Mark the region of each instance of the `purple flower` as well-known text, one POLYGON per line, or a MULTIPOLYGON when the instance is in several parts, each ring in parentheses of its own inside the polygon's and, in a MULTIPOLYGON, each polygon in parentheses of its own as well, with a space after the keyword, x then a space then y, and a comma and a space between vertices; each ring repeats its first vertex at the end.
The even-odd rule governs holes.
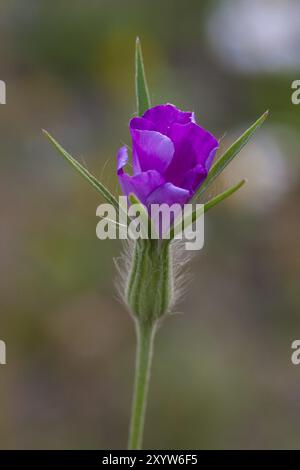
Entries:
POLYGON ((166 203, 170 205, 177 203, 182 205, 189 201, 195 192, 205 179, 210 168, 218 146, 218 142, 215 137, 195 122, 194 113, 181 111, 171 104, 165 104, 156 106, 147 110, 142 117, 136 117, 130 120, 130 131, 132 139, 132 156, 133 172, 132 176, 123 171, 128 161, 128 152, 125 146, 120 148, 117 155, 117 173, 123 193, 127 196, 133 192, 148 209, 152 203, 159 204, 166 203))

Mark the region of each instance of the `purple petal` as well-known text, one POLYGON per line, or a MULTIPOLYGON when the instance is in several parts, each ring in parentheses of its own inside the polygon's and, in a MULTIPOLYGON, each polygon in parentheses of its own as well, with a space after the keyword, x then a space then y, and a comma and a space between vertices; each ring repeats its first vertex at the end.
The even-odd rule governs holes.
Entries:
POLYGON ((171 183, 167 182, 156 189, 148 196, 147 201, 147 208, 152 204, 161 204, 165 203, 171 205, 177 203, 182 205, 192 196, 188 190, 175 186, 171 183))
POLYGON ((144 113, 143 118, 147 120, 152 122, 155 126, 155 130, 162 133, 162 134, 169 135, 170 128, 172 124, 177 123, 182 124, 186 124, 190 122, 194 122, 194 114, 191 112, 184 112, 180 110, 171 104, 166 104, 162 105, 159 105, 149 109, 144 113))
POLYGON ((170 181, 176 185, 181 186, 187 172, 188 172, 198 165, 200 165, 205 168, 211 165, 213 156, 218 146, 218 142, 214 136, 204 129, 194 123, 190 123, 185 125, 173 124, 170 130, 170 137, 174 144, 175 148, 174 156, 165 174, 166 179, 170 181))
POLYGON ((146 205, 157 232, 160 237, 168 230, 170 224, 176 219, 180 212, 180 208, 190 199, 191 195, 189 191, 175 186, 169 182, 162 185, 153 191, 148 197, 146 201, 146 205), (173 207, 172 212, 167 219, 162 218, 158 207, 153 207, 154 203, 156 205, 167 204, 168 206, 172 206, 176 204, 177 205, 173 207))
POLYGON ((172 159, 174 154, 174 146, 171 140, 167 137, 158 132, 149 130, 140 130, 131 128, 131 132, 133 147, 133 166, 134 174, 152 169, 162 173, 166 170, 172 159))
POLYGON ((135 117, 130 120, 130 129, 141 130, 150 130, 157 131, 157 129, 154 123, 143 117, 135 117))
POLYGON ((139 199, 142 203, 146 204, 146 199, 150 193, 165 182, 164 178, 157 171, 153 170, 146 171, 133 176, 131 176, 124 172, 124 167, 128 161, 128 153, 127 148, 124 146, 119 149, 117 156, 117 172, 119 181, 123 194, 128 196, 130 193, 134 193, 139 199))
POLYGON ((208 157, 206 160, 205 165, 205 167, 206 169, 208 173, 211 167, 216 153, 218 149, 218 147, 214 148, 213 148, 208 157))
POLYGON ((190 170, 185 174, 181 184, 182 184, 182 187, 191 191, 194 192, 206 178, 208 173, 206 169, 203 165, 199 164, 190 170))
MULTIPOLYGON (((156 131, 156 128, 154 124, 146 119, 142 117, 136 117, 132 119, 131 119, 129 124, 130 130, 132 137, 132 141, 136 130, 151 130, 156 131)), ((133 143, 133 170, 134 174, 138 173, 141 171, 141 167, 138 156, 135 144, 133 143)))
POLYGON ((127 164, 128 160, 128 151, 126 146, 122 146, 118 151, 117 156, 117 173, 118 175, 123 173, 123 167, 127 164))

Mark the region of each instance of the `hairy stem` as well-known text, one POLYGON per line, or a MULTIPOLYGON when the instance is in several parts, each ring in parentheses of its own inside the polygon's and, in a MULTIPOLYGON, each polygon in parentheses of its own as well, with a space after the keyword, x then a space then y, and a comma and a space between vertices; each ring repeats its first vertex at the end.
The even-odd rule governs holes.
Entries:
POLYGON ((133 400, 128 448, 130 450, 136 450, 141 449, 142 442, 146 407, 150 376, 150 372, 152 359, 153 345, 155 330, 155 324, 147 324, 138 320, 137 320, 136 325, 137 339, 136 362, 133 400))

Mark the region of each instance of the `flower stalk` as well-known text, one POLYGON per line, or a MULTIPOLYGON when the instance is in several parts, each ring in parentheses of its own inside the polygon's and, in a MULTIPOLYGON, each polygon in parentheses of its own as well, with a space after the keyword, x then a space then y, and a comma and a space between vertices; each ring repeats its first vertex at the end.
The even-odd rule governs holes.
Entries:
POLYGON ((128 447, 129 450, 138 450, 142 448, 142 443, 147 400, 150 378, 154 339, 156 327, 156 322, 148 323, 137 319, 136 324, 137 344, 136 361, 133 398, 128 447))

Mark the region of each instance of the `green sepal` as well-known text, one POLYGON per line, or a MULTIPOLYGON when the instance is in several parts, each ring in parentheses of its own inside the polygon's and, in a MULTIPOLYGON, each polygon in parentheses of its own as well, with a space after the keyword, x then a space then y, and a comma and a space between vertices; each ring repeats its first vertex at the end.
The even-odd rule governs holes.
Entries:
POLYGON ((245 178, 238 183, 229 188, 223 192, 214 197, 204 204, 204 212, 206 212, 210 209, 218 204, 233 194, 241 188, 247 181, 245 178))
POLYGON ((195 194, 192 200, 195 202, 199 199, 213 182, 233 159, 242 149, 245 146, 256 130, 258 130, 268 116, 268 111, 266 111, 256 122, 235 141, 225 152, 214 164, 210 170, 206 179, 195 194))
POLYGON ((65 150, 46 130, 42 130, 44 134, 59 152, 84 178, 91 186, 101 194, 106 201, 113 205, 119 213, 119 204, 117 200, 103 184, 94 176, 82 165, 65 150))
POLYGON ((144 66, 141 46, 139 38, 137 36, 136 40, 135 61, 135 83, 136 99, 137 115, 140 116, 148 109, 151 107, 149 92, 147 84, 144 66))
POLYGON ((192 211, 192 210, 186 214, 184 212, 184 208, 182 208, 182 216, 180 213, 180 216, 175 219, 174 223, 170 228, 169 232, 165 237, 166 241, 168 242, 175 238, 175 237, 181 233, 182 233, 183 229, 186 229, 202 215, 204 214, 204 205, 200 203, 196 209, 192 211))
POLYGON ((229 188, 223 192, 214 197, 204 204, 201 204, 182 221, 177 222, 171 227, 168 238, 164 241, 166 245, 171 242, 176 236, 178 234, 182 231, 180 229, 182 226, 186 228, 193 223, 202 215, 210 209, 218 204, 233 194, 238 190, 245 184, 247 180, 243 179, 238 183, 229 188))
MULTIPOLYGON (((134 193, 130 193, 129 198, 130 203, 133 205, 137 205, 139 208, 141 216, 142 222, 142 229, 143 233, 145 236, 145 238, 150 238, 152 234, 156 234, 156 231, 151 219, 149 216, 147 209, 145 206, 134 193)), ((157 236, 156 239, 158 238, 157 236)))

